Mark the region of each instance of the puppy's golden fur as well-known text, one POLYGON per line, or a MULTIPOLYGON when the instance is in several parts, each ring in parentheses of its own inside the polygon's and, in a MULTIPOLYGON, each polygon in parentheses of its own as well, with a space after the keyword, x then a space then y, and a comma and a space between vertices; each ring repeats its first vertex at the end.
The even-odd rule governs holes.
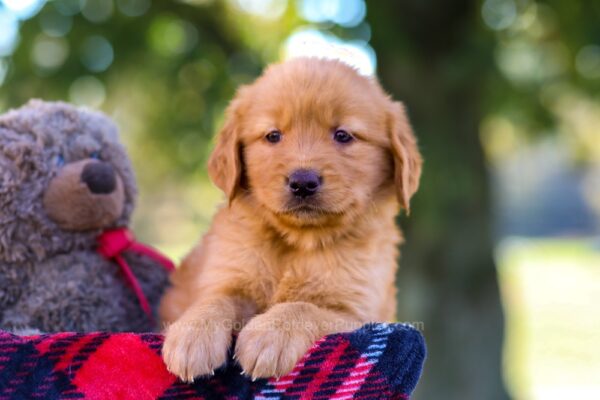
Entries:
POLYGON ((408 210, 409 200, 417 189, 421 170, 421 156, 402 105, 390 99, 375 80, 361 76, 352 68, 337 61, 301 58, 270 67, 254 84, 240 88, 228 110, 226 121, 209 162, 209 173, 214 183, 226 193, 230 203, 218 211, 208 232, 172 277, 173 286, 162 301, 161 314, 167 326, 163 357, 170 371, 189 382, 196 376, 209 374, 225 362, 233 331, 239 331, 235 354, 244 371, 252 377, 280 376, 289 372, 314 341, 327 334, 353 329, 366 322, 393 319, 395 314, 395 285, 397 250, 401 235, 394 221, 400 206, 408 210), (298 168, 318 171, 322 179, 320 188, 307 207, 295 206, 287 184, 288 176, 298 168), (354 139, 347 143, 334 142, 333 134, 339 128, 353 134, 354 139), (280 143, 269 143, 264 136, 275 129, 282 133, 280 143))

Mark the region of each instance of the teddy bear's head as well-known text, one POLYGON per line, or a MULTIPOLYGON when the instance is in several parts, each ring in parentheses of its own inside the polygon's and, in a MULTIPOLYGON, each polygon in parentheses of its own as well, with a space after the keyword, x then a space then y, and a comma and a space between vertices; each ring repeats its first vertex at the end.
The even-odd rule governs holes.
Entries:
POLYGON ((103 229, 127 225, 134 206, 136 191, 135 180, 128 156, 119 141, 116 126, 103 114, 76 107, 65 103, 33 100, 24 106, 0 116, 0 261, 13 262, 43 259, 51 255, 94 246, 96 237, 103 229))

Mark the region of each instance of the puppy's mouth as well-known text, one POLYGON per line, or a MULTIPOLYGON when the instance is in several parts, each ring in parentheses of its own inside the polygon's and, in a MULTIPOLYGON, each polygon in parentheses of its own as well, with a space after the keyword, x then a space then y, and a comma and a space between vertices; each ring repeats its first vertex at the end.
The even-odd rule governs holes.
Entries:
POLYGON ((305 199, 301 200, 294 200, 289 202, 279 214, 296 217, 297 218, 309 218, 307 219, 341 214, 341 212, 332 210, 325 207, 317 201, 312 199, 305 199))
POLYGON ((282 213, 284 214, 300 216, 305 215, 310 216, 322 214, 330 214, 325 210, 316 206, 308 204, 303 204, 305 205, 300 205, 286 208, 282 213))

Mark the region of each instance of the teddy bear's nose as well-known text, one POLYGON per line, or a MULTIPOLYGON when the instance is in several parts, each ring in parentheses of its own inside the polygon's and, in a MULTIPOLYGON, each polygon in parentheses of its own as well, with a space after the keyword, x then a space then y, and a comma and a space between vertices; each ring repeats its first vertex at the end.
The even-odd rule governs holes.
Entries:
POLYGON ((115 190, 117 182, 116 181, 116 175, 113 168, 110 164, 103 162, 91 162, 84 167, 81 175, 81 179, 88 187, 91 192, 95 194, 110 194, 115 190))

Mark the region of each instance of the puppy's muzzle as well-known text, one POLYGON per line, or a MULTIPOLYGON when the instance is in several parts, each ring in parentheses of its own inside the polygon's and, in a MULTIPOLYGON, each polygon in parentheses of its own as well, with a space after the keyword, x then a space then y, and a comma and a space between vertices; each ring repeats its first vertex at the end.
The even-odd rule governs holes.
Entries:
POLYGON ((322 179, 315 170, 300 169, 291 173, 288 178, 288 187, 291 193, 297 198, 303 199, 315 195, 319 190, 321 185, 322 179))
POLYGON ((124 185, 121 178, 112 166, 108 163, 92 159, 86 159, 65 165, 50 182, 44 194, 43 203, 47 216, 64 230, 80 231, 104 228, 114 223, 123 213, 125 201, 124 185))

